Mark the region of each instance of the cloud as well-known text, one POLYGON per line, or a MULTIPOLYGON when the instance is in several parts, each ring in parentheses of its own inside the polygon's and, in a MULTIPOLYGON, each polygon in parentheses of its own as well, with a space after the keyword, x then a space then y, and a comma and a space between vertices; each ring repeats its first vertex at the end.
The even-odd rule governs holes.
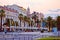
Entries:
POLYGON ((55 9, 51 10, 49 10, 47 11, 54 12, 60 12, 60 9, 55 9))
MULTIPOLYGON (((0 0, 0 5, 7 5, 16 4, 20 6, 24 6, 22 7, 27 8, 29 6, 32 12, 35 11, 41 12, 39 11, 45 12, 47 10, 53 9, 60 8, 60 0, 0 0)), ((56 10, 56 12, 57 12, 57 11, 56 10)))
POLYGON ((53 10, 47 10, 49 11, 44 14, 44 16, 45 18, 49 16, 54 17, 52 18, 57 18, 55 17, 60 16, 60 9, 51 9, 53 10))

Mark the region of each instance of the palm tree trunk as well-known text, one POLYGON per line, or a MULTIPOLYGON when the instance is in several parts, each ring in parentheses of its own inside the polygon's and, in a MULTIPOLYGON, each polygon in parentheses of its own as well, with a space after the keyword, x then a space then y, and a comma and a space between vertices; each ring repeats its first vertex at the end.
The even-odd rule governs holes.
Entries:
POLYGON ((50 31, 50 21, 49 23, 49 33, 50 31))
POLYGON ((0 29, 2 29, 2 15, 1 18, 1 25, 0 29))
POLYGON ((25 21, 24 23, 24 28, 25 26, 25 21))
POLYGON ((31 20, 30 22, 30 28, 31 26, 31 20))
POLYGON ((32 27, 32 21, 30 26, 32 27))
POLYGON ((20 28, 21 26, 21 19, 20 21, 20 28))
POLYGON ((11 30, 11 19, 10 21, 10 32, 11 30))

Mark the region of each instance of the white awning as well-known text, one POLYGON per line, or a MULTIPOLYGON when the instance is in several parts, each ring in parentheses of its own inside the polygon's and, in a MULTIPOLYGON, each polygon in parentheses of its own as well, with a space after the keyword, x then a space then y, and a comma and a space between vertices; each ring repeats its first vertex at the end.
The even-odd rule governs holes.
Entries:
POLYGON ((16 27, 11 26, 10 28, 22 29, 40 29, 37 27, 18 27, 20 26, 16 27))

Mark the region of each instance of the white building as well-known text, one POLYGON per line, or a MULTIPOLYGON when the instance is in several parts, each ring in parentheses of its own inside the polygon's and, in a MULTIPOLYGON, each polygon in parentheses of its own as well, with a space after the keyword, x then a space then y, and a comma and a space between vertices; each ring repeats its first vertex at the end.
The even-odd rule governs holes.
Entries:
MULTIPOLYGON (((2 20, 3 24, 6 20, 6 18, 11 19, 15 20, 13 21, 18 21, 19 26, 20 26, 20 22, 18 16, 20 15, 18 14, 23 14, 23 16, 27 16, 26 13, 26 9, 25 9, 22 7, 15 5, 10 5, 6 6, 0 6, 0 11, 2 8, 5 12, 5 16, 6 15, 4 19, 2 20)), ((23 21, 21 22, 22 24, 23 27, 23 21)), ((0 21, 0 23, 1 23, 1 22, 0 21)))
MULTIPOLYGON (((3 23, 5 23, 7 17, 9 19, 14 19, 12 20, 17 21, 19 26, 20 26, 20 22, 18 16, 20 15, 18 14, 23 14, 23 16, 26 16, 31 18, 34 14, 30 14, 30 9, 28 7, 27 10, 25 8, 18 6, 14 4, 14 5, 1 6, 0 5, 0 10, 3 9, 4 10, 6 15, 4 19, 3 18, 3 23)), ((22 29, 40 29, 37 27, 28 27, 28 23, 26 22, 25 26, 26 25, 24 28, 24 24, 23 20, 21 21, 22 25, 21 27, 17 27, 21 29, 22 26, 22 29)), ((39 18, 40 20, 43 15, 38 13, 36 14, 39 18)), ((0 23, 1 23, 1 22, 0 21, 0 23)))
POLYGON ((6 18, 16 20, 14 21, 19 21, 18 16, 18 12, 17 11, 10 8, 8 8, 4 6, 5 7, 1 6, 0 7, 0 11, 2 8, 5 12, 5 16, 6 15, 4 19, 5 22, 6 18))
POLYGON ((22 7, 15 4, 11 5, 7 5, 7 7, 12 9, 17 10, 17 11, 19 14, 23 14, 23 15, 27 16, 26 11, 26 9, 22 7))

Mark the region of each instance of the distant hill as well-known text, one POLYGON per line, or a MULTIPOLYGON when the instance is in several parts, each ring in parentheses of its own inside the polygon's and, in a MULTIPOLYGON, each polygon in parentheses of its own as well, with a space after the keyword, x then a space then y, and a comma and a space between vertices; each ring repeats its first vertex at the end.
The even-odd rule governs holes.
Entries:
POLYGON ((60 9, 54 9, 52 10, 48 10, 48 12, 44 14, 44 18, 45 18, 49 16, 54 17, 52 18, 57 18, 55 17, 60 16, 60 9))
POLYGON ((45 18, 49 16, 50 16, 54 18, 58 16, 60 16, 60 14, 44 14, 44 16, 45 18))

